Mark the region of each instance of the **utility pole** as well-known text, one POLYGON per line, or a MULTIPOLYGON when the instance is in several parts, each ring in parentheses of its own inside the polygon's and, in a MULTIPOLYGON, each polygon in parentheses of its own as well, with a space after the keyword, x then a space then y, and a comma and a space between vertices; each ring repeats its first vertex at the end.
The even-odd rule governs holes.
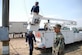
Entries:
MULTIPOLYGON (((9 28, 9 0, 2 0, 2 26, 5 27, 9 28)), ((5 40, 3 41, 2 42, 2 47, 3 45, 2 50, 2 55, 10 55, 9 52, 9 40, 5 40)))

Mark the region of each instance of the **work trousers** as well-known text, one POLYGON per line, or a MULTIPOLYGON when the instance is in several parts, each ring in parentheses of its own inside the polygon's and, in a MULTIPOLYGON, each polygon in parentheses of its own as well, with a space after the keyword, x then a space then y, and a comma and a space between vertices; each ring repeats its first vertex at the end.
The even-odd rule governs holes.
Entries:
POLYGON ((29 55, 32 55, 33 53, 33 43, 30 43, 29 46, 30 50, 29 48, 29 55))

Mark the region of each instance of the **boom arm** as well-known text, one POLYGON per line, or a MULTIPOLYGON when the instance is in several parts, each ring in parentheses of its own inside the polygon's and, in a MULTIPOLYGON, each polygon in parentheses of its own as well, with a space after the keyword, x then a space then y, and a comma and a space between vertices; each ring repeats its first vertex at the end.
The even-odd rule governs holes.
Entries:
POLYGON ((75 21, 67 20, 61 19, 57 18, 59 19, 55 18, 52 18, 44 17, 41 19, 45 20, 49 20, 60 21, 64 22, 65 25, 76 25, 78 23, 75 21))
POLYGON ((29 27, 31 30, 38 31, 41 20, 48 20, 48 24, 50 20, 55 21, 59 21, 63 22, 64 25, 76 25, 76 21, 67 20, 61 19, 57 18, 59 19, 55 18, 51 18, 45 17, 38 15, 32 17, 32 23, 35 25, 30 25, 32 24, 28 25, 31 27, 29 27), (36 20, 40 21, 35 23, 36 20))

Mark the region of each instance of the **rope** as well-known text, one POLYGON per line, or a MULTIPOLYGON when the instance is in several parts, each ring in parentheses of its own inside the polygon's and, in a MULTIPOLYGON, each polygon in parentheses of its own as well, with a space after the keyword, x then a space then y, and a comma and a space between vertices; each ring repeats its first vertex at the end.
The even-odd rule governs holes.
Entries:
MULTIPOLYGON (((24 0, 24 6, 26 14, 27 19, 28 18, 27 14, 28 15, 26 4, 25 2, 27 1, 24 0)), ((27 20, 30 21, 30 19, 27 20)))
POLYGON ((42 9, 40 7, 40 10, 42 14, 43 17, 44 15, 42 9))
POLYGON ((12 48, 16 53, 15 55, 20 55, 17 51, 13 46, 11 43, 10 44, 12 48))

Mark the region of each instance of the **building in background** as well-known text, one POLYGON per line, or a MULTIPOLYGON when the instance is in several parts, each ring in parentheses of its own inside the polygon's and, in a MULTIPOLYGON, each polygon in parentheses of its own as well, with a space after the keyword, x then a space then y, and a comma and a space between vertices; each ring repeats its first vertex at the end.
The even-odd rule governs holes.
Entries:
POLYGON ((23 38, 23 33, 26 33, 27 31, 27 24, 28 26, 27 22, 9 22, 9 33, 12 34, 13 34, 13 38, 15 33, 16 34, 21 34, 23 38))

